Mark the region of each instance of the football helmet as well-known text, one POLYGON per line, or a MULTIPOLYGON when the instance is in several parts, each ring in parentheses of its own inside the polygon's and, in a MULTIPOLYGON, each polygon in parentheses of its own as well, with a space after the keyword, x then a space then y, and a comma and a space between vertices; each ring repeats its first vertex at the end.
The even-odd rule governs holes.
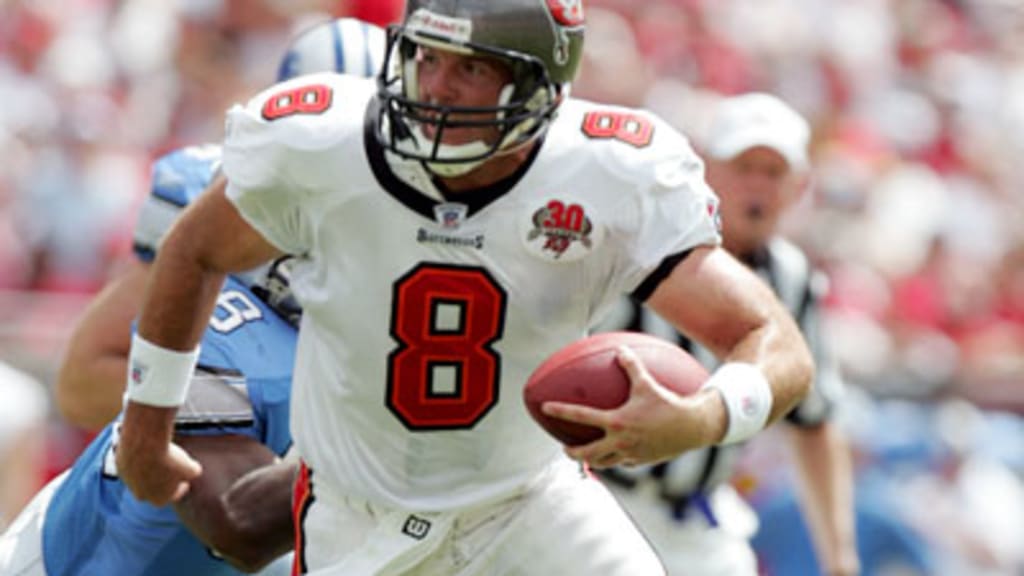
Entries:
POLYGON ((258 268, 242 275, 242 279, 248 283, 251 291, 282 317, 294 326, 298 326, 302 315, 302 309, 291 289, 290 284, 295 258, 291 256, 284 256, 267 265, 258 268))
POLYGON ((328 71, 369 78, 375 76, 381 68, 386 44, 386 33, 381 27, 353 18, 340 18, 314 26, 302 33, 294 39, 280 64, 277 79, 281 81, 305 74, 328 71))
POLYGON ((578 70, 582 54, 584 26, 582 0, 409 0, 403 24, 389 27, 385 62, 378 79, 378 95, 381 105, 377 136, 382 146, 403 157, 422 161, 431 172, 443 177, 453 177, 465 174, 492 156, 518 148, 542 134, 549 124, 578 70), (465 55, 493 57, 508 65, 513 80, 501 90, 499 100, 494 106, 472 107, 435 104, 419 100, 420 88, 417 81, 417 54, 422 45, 465 55), (443 143, 445 134, 452 129, 493 126, 499 136, 492 142, 477 141, 456 145, 443 143))

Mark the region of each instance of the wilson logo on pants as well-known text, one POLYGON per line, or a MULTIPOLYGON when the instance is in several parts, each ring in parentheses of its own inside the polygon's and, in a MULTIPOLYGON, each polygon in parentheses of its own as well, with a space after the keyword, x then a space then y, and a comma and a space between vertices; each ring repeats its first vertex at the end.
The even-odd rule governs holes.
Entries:
POLYGON ((431 527, 431 523, 427 520, 411 514, 406 520, 401 531, 407 535, 418 540, 421 540, 426 537, 431 527))

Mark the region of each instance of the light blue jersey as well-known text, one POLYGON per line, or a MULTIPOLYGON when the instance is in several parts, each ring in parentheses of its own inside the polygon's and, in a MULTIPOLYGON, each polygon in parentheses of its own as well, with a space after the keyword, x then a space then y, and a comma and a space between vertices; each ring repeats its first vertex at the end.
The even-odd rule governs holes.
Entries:
MULTIPOLYGON (((44 562, 48 576, 95 575, 144 576, 214 576, 242 574, 225 562, 214 557, 181 523, 171 507, 158 508, 137 500, 117 477, 113 450, 117 441, 117 423, 106 426, 79 458, 49 504, 43 531, 44 562)), ((237 402, 212 413, 184 410, 179 416, 179 434, 241 434, 257 439, 281 456, 289 447, 289 399, 296 330, 234 278, 227 279, 214 317, 203 338, 199 367, 222 376, 204 379, 209 386, 229 387, 247 394, 251 410, 240 410, 237 402)), ((198 391, 210 388, 195 381, 192 388, 198 391)))
MULTIPOLYGON (((117 443, 118 423, 103 429, 74 464, 48 507, 43 532, 43 553, 47 576, 81 576, 104 575, 131 576, 215 576, 243 574, 213 555, 184 527, 171 507, 158 508, 136 499, 118 478, 113 450, 117 443)), ((289 399, 297 333, 295 327, 253 293, 266 288, 268 275, 255 271, 227 278, 202 341, 197 373, 184 406, 179 410, 176 427, 179 434, 244 435, 257 439, 278 455, 283 455, 291 443, 289 432, 289 399)), ((135 233, 135 253, 143 261, 151 261, 165 232, 187 204, 199 196, 216 173, 220 158, 219 146, 188 147, 165 155, 154 164, 152 190, 139 216, 135 233)))

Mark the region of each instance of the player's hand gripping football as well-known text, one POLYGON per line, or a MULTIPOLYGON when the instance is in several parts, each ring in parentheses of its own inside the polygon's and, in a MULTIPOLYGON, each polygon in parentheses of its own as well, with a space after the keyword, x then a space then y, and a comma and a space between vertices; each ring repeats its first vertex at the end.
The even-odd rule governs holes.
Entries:
POLYGON ((546 415, 581 424, 595 426, 604 430, 605 436, 588 444, 566 448, 566 454, 595 468, 649 464, 669 459, 689 450, 713 444, 724 435, 727 418, 724 405, 716 391, 706 390, 687 396, 677 394, 656 381, 633 350, 623 346, 618 351, 617 360, 630 379, 630 390, 628 400, 616 409, 602 410, 578 404, 547 402, 542 407, 546 415))
POLYGON ((128 401, 121 427, 120 437, 116 450, 116 460, 118 475, 138 499, 158 506, 164 506, 179 500, 188 492, 189 482, 201 475, 201 466, 182 449, 171 442, 176 409, 151 406, 128 401))

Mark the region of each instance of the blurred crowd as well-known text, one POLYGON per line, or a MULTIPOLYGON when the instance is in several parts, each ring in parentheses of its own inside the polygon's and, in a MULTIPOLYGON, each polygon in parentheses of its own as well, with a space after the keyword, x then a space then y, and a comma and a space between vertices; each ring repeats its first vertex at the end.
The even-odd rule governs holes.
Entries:
POLYGON ((387 23, 399 15, 400 2, 193 0, 15 0, 0 3, 0 90, 5 101, 0 113, 0 154, 5 160, 0 167, 0 289, 89 293, 97 290, 127 251, 136 205, 148 188, 149 162, 164 151, 185 144, 220 141, 225 108, 273 81, 288 39, 304 27, 335 15, 352 15, 387 23))
MULTIPOLYGON (((809 119, 813 127, 814 182, 786 222, 787 234, 810 254, 831 280, 827 325, 852 394, 849 420, 855 441, 884 453, 887 406, 913 406, 929 415, 918 420, 897 408, 894 421, 923 433, 943 449, 914 451, 926 472, 914 486, 918 498, 960 497, 946 480, 974 459, 978 437, 1000 442, 1002 435, 982 435, 994 415, 1016 424, 1024 408, 1024 254, 1024 173, 1016 165, 1024 155, 1024 1, 1010 0, 588 0, 588 24, 583 73, 573 88, 574 96, 652 109, 681 129, 699 148, 712 108, 722 96, 755 90, 777 93, 809 119)), ((385 25, 400 16, 401 0, 0 0, 0 346, 0 358, 25 366, 45 382, 59 358, 61 341, 81 304, 127 259, 135 211, 148 189, 150 160, 181 144, 220 140, 225 108, 273 81, 287 39, 307 25, 333 16, 352 15, 385 25)), ((996 494, 1019 493, 1024 457, 1006 450, 984 456, 1016 479, 996 494)), ((1016 569, 1024 569, 1023 546, 1014 545, 1016 569)), ((907 515, 908 522, 927 527, 930 519, 907 515)))

